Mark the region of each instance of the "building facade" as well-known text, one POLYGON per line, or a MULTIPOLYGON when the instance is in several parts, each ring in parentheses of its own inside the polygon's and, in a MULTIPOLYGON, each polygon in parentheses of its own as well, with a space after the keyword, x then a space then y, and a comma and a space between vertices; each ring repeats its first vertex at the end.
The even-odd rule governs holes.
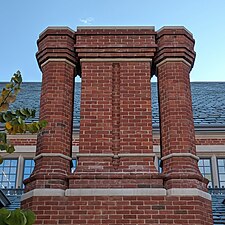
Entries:
POLYGON ((9 137, 16 146, 15 160, 5 160, 4 171, 10 168, 11 177, 2 186, 10 185, 17 175, 14 187, 22 186, 21 181, 25 177, 26 192, 22 198, 22 208, 32 208, 37 215, 37 224, 195 224, 212 224, 211 196, 207 192, 208 182, 201 174, 210 179, 209 186, 224 187, 224 141, 223 130, 201 129, 194 130, 189 74, 195 59, 193 35, 183 27, 165 27, 156 32, 153 27, 81 27, 75 32, 67 28, 48 28, 39 36, 37 59, 43 74, 40 114, 40 119, 48 120, 48 127, 38 135, 19 135, 9 137), (79 132, 73 132, 73 115, 74 77, 80 73, 82 77, 81 97, 80 124, 79 132), (160 129, 155 129, 153 125, 150 78, 154 73, 157 77, 160 125, 160 129), (71 165, 73 159, 77 163, 75 173, 71 165), (157 170, 160 162, 162 171, 157 170))

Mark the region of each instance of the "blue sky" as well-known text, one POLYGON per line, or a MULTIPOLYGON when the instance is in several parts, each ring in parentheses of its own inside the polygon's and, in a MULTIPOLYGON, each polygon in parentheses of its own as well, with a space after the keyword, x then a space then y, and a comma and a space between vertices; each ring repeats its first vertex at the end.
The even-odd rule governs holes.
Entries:
POLYGON ((48 26, 68 26, 76 31, 76 26, 89 25, 97 26, 122 25, 127 25, 136 26, 140 25, 155 26, 156 30, 166 25, 172 25, 176 26, 180 25, 184 26, 192 32, 196 41, 195 49, 197 53, 195 65, 191 73, 191 81, 225 81, 225 58, 224 54, 225 50, 225 0, 163 0, 159 1, 147 0, 40 0, 36 1, 28 0, 2 0, 0 3, 0 28, 1 32, 0 39, 0 81, 8 81, 13 73, 18 70, 22 71, 24 81, 41 81, 41 73, 39 69, 35 58, 35 54, 37 50, 36 41, 40 32, 41 32, 48 26))

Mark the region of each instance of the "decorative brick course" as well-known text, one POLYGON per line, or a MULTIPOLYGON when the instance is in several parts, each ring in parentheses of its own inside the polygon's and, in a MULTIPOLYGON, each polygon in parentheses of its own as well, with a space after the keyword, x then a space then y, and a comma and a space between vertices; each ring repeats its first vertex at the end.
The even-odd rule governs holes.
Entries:
MULTIPOLYGON (((225 138, 197 138, 196 136, 195 140, 195 144, 198 145, 225 145, 225 138)), ((32 146, 37 144, 37 138, 12 138, 14 139, 9 138, 11 144, 12 143, 13 145, 22 146, 32 146)), ((79 138, 73 138, 72 145, 75 146, 79 146, 79 138)), ((160 145, 160 139, 158 138, 154 138, 153 136, 153 145, 160 145)))

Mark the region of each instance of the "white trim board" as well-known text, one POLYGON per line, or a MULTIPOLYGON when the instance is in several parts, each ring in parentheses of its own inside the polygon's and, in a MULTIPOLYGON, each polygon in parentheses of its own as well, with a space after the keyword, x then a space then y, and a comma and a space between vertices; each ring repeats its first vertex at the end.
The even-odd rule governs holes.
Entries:
POLYGON ((166 190, 167 189, 161 188, 115 188, 109 189, 111 188, 105 189, 101 188, 97 189, 93 188, 89 188, 85 189, 81 188, 82 189, 68 189, 64 191, 65 190, 57 189, 35 189, 26 193, 22 195, 21 201, 22 201, 35 196, 90 196, 199 196, 208 200, 211 200, 211 196, 210 194, 198 189, 194 188, 174 188, 166 190))

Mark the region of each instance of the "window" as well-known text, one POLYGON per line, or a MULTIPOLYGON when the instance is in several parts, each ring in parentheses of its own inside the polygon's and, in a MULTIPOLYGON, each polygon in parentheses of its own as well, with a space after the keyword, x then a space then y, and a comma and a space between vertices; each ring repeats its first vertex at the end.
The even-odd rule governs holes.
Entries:
POLYGON ((218 170, 219 180, 219 184, 220 188, 224 188, 225 186, 225 159, 219 159, 217 160, 218 166, 218 170))
POLYGON ((71 173, 74 173, 76 169, 77 165, 77 161, 78 160, 74 159, 72 161, 71 173))
POLYGON ((211 160, 209 159, 200 159, 198 162, 199 169, 203 176, 204 177, 208 179, 209 180, 208 187, 213 187, 212 179, 211 164, 211 160))
POLYGON ((18 160, 16 159, 4 159, 3 163, 1 164, 0 165, 0 187, 3 188, 16 188, 16 180, 17 170, 18 160))
POLYGON ((161 173, 162 173, 162 167, 161 163, 162 163, 161 159, 158 159, 158 172, 161 173))
POLYGON ((34 168, 34 166, 35 164, 33 159, 25 159, 24 162, 23 178, 23 180, 24 180, 29 177, 32 172, 34 168))

